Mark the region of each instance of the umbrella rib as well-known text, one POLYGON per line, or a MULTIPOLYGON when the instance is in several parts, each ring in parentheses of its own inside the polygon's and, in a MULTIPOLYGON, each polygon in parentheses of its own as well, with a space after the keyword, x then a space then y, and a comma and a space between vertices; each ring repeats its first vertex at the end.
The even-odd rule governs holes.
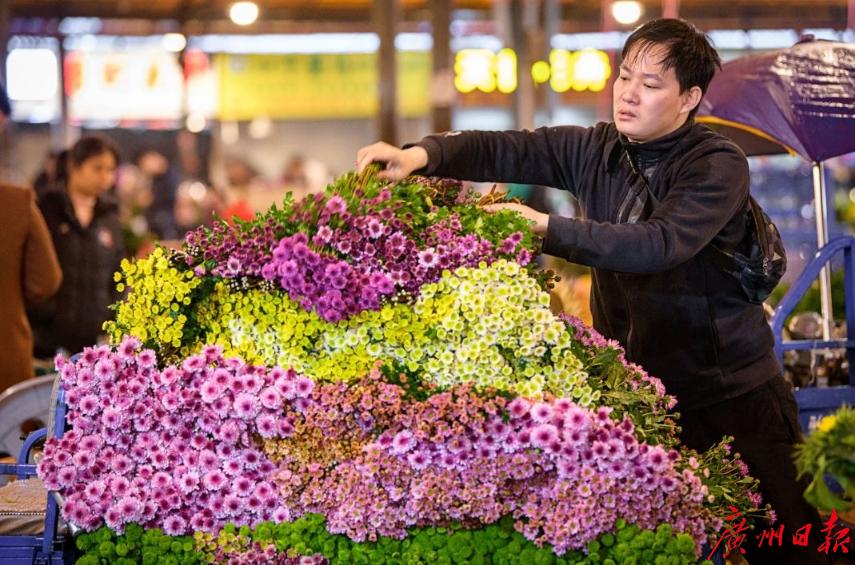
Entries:
POLYGON ((700 122, 733 127, 747 132, 782 146, 791 156, 798 156, 798 153, 786 144, 774 138, 774 137, 758 128, 741 123, 713 116, 697 116, 696 121, 700 122))

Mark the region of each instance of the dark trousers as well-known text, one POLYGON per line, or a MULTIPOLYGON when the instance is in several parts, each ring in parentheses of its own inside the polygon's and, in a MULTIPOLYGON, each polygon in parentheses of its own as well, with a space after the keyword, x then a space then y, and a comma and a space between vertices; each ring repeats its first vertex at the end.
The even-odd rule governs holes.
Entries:
POLYGON ((796 480, 796 470, 793 458, 793 447, 801 438, 798 410, 790 385, 779 375, 742 396, 701 409, 682 412, 679 423, 682 428, 681 439, 688 447, 703 452, 726 435, 734 438, 732 445, 749 467, 751 475, 758 479, 764 502, 770 503, 777 515, 779 522, 774 525, 775 531, 784 523, 783 544, 772 547, 765 540, 762 549, 758 547, 761 532, 770 526, 766 523, 757 523, 754 530, 748 533, 741 547, 745 550, 745 557, 749 564, 806 565, 830 563, 833 557, 818 552, 817 548, 825 540, 818 512, 801 496, 809 483, 806 479, 796 480), (806 524, 812 524, 808 547, 793 545, 793 535, 806 524))

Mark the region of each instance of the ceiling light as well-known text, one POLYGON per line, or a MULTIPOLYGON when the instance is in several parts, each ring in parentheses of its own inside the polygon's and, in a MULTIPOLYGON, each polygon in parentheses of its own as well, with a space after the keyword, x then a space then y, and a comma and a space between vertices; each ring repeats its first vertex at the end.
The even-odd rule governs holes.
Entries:
POLYGON ((186 120, 186 127, 190 132, 194 133, 198 133, 204 130, 207 125, 205 117, 200 114, 194 113, 190 113, 186 120))
POLYGON ((254 23, 258 19, 259 11, 258 6, 254 2, 248 1, 240 1, 231 5, 229 12, 230 19, 236 24, 244 26, 254 23))
POLYGON ((187 42, 185 36, 180 33, 168 33, 163 35, 161 42, 164 49, 171 52, 181 52, 186 46, 187 42))
POLYGON ((611 8, 612 14, 615 20, 619 23, 625 25, 633 24, 638 21, 642 13, 642 6, 638 1, 632 0, 620 0, 612 3, 611 8))

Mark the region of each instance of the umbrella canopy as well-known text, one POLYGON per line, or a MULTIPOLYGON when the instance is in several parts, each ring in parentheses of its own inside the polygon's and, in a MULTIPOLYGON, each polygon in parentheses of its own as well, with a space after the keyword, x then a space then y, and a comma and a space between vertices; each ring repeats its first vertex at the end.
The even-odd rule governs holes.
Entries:
POLYGON ((733 139, 749 156, 788 152, 800 155, 813 163, 855 151, 855 44, 826 41, 805 41, 787 49, 744 57, 725 63, 712 82, 699 108, 697 120, 718 129, 733 139))

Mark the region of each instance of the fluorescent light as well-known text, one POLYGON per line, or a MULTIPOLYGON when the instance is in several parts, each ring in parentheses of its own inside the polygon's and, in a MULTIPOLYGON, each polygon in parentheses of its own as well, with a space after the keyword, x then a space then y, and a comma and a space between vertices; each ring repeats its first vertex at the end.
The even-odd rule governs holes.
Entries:
POLYGON ((306 54, 323 53, 375 53, 379 48, 379 36, 374 33, 319 33, 315 34, 264 34, 256 35, 216 34, 190 38, 190 46, 209 53, 264 54, 277 54, 300 53, 306 54))
POLYGON ((747 34, 744 30, 714 30, 707 33, 717 49, 733 49, 740 50, 748 48, 749 44, 749 38, 747 34))
POLYGON ((833 29, 827 28, 823 28, 819 29, 805 29, 801 31, 801 35, 813 35, 815 39, 820 40, 840 41, 841 37, 841 33, 833 29))
POLYGON ((799 38, 798 34, 792 29, 781 29, 777 30, 749 30, 748 34, 751 48, 756 49, 773 49, 786 48, 791 46, 797 42, 799 38))
POLYGON ((422 32, 420 33, 398 33, 395 39, 395 46, 397 50, 404 51, 427 51, 432 49, 433 45, 433 39, 431 34, 422 32))
POLYGON ((570 51, 576 51, 588 48, 604 50, 620 50, 629 34, 626 32, 596 32, 592 33, 557 34, 552 37, 551 42, 551 47, 557 49, 564 49, 570 51))
POLYGON ((14 100, 47 100, 57 95, 58 87, 58 64, 56 55, 51 49, 38 48, 34 49, 18 48, 11 51, 7 57, 6 70, 8 85, 8 96, 14 100))
POLYGON ((502 42, 497 36, 481 34, 482 35, 474 35, 457 37, 453 37, 450 42, 452 52, 457 52, 466 49, 484 49, 497 52, 504 47, 502 42))

